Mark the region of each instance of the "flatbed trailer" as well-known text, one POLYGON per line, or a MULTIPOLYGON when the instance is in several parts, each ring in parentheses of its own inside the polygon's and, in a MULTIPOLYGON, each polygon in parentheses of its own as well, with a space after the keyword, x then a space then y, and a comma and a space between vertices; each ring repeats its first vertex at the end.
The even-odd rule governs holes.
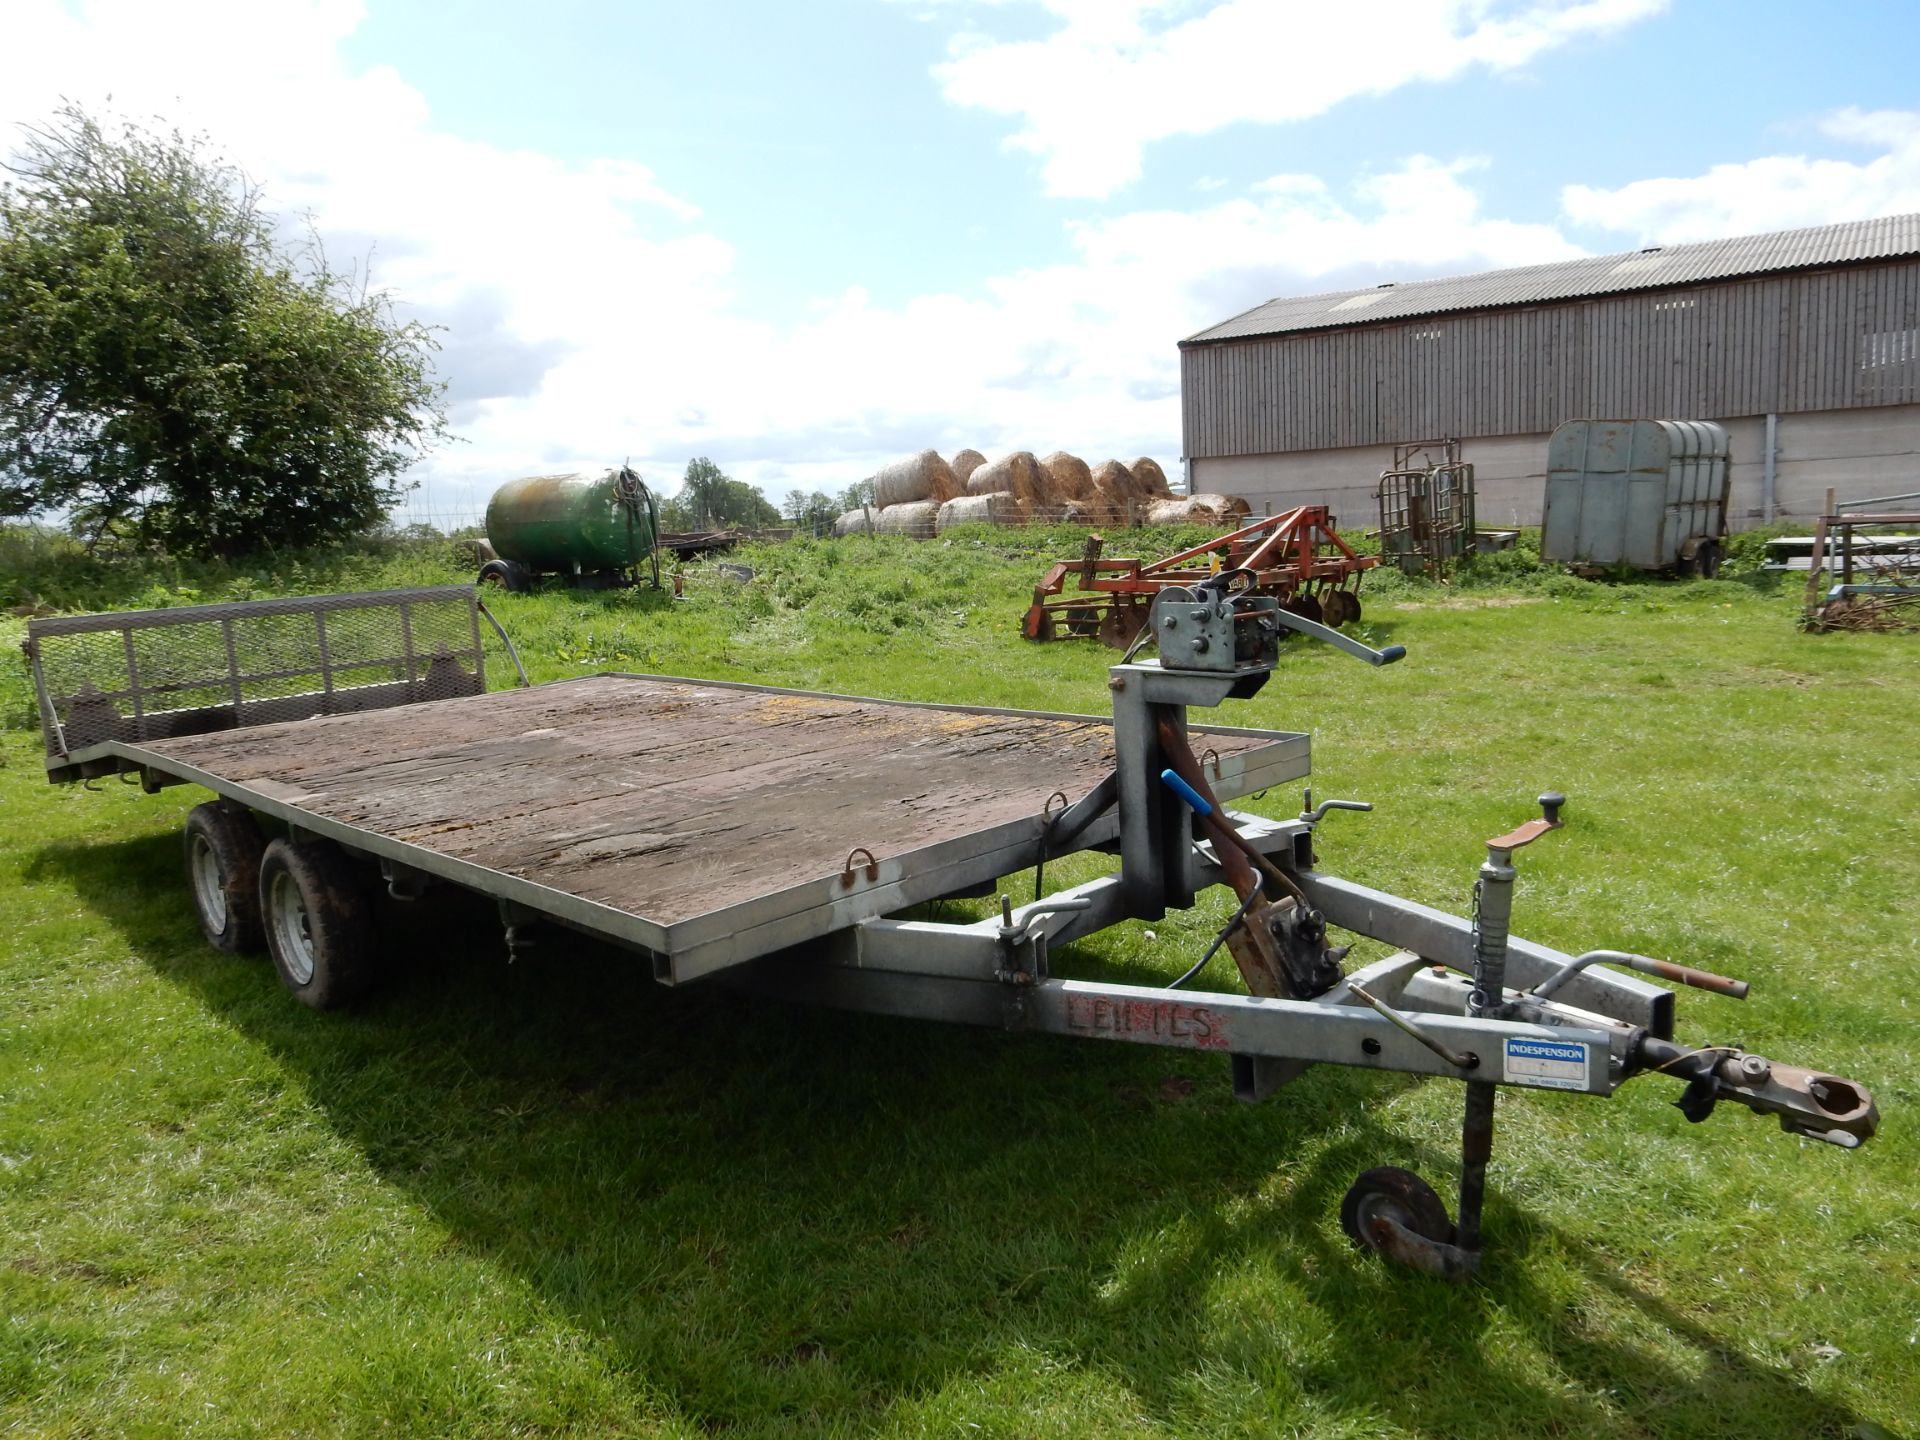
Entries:
POLYGON ((1187 712, 1255 694, 1273 669, 1281 630, 1300 631, 1378 665, 1399 660, 1281 607, 1243 570, 1161 593, 1150 617, 1162 658, 1111 667, 1112 717, 907 702, 620 672, 486 694, 477 599, 469 586, 32 621, 27 644, 55 781, 119 774, 150 789, 191 782, 216 795, 188 816, 188 888, 208 941, 229 951, 265 946, 294 996, 318 1008, 354 1003, 374 981, 372 908, 379 885, 401 900, 449 883, 496 901, 510 951, 557 929, 584 932, 638 953, 668 985, 712 979, 763 994, 898 1015, 1207 1051, 1228 1057, 1236 1095, 1258 1101, 1320 1062, 1466 1081, 1458 1221, 1420 1178, 1388 1166, 1363 1173, 1341 1207, 1347 1233, 1383 1256, 1456 1279, 1475 1272, 1496 1088, 1516 1085, 1606 1096, 1636 1073, 1659 1072, 1683 1083, 1682 1110, 1701 1120, 1722 1098, 1777 1117, 1787 1130, 1853 1148, 1875 1132, 1878 1108, 1858 1083, 1724 1048, 1673 1044, 1673 993, 1640 974, 1743 997, 1741 982, 1615 950, 1569 955, 1507 935, 1515 852, 1560 826, 1561 796, 1541 796, 1542 816, 1488 842, 1471 921, 1344 880, 1320 868, 1315 835, 1336 800, 1279 821, 1228 810, 1227 801, 1309 776, 1306 735, 1192 723, 1187 712), (1241 905, 1209 951, 1228 948, 1250 993, 1186 992, 1199 963, 1166 988, 1071 980, 1052 973, 1062 946, 1124 920, 1156 920, 1216 882, 1231 885, 1241 905), (898 918, 921 901, 993 894, 1002 878, 1033 869, 1035 899, 973 923, 898 918), (1118 855, 1117 870, 1049 895, 1040 877, 1048 861, 1089 849, 1118 855), (1330 926, 1388 942, 1396 953, 1346 972, 1330 926))

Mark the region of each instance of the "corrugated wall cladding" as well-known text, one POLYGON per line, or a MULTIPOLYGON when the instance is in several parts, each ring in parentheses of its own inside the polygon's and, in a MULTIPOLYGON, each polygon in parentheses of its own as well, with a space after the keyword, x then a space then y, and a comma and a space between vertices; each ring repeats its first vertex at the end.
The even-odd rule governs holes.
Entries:
POLYGON ((1386 325, 1188 346, 1181 351, 1185 455, 1201 458, 1381 444, 1443 436, 1466 437, 1549 431, 1566 418, 1593 417, 1723 418, 1920 402, 1920 261, 1907 261, 1500 311, 1444 315, 1386 325))

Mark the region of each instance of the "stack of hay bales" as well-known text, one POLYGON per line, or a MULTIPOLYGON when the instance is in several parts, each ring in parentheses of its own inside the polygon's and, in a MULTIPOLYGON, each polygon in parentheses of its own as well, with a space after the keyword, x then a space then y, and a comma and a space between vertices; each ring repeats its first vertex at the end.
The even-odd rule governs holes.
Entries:
POLYGON ((1108 527, 1130 523, 1224 523, 1250 512, 1244 500, 1225 496, 1175 497, 1160 465, 1150 457, 1139 457, 1130 464, 1110 459, 1095 467, 1064 450, 1039 459, 1030 451, 1016 451, 989 462, 978 450, 961 449, 950 464, 931 449, 885 466, 873 477, 873 509, 849 511, 835 525, 835 534, 873 532, 928 536, 965 523, 1016 523, 1033 520, 1108 527))

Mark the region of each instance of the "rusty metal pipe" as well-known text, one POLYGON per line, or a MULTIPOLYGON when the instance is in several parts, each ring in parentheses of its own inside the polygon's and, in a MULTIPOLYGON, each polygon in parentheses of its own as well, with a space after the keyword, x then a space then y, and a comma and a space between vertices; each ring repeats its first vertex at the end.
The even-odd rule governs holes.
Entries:
POLYGON ((1748 982, 1627 952, 1602 949, 1582 953, 1535 987, 1531 993, 1535 999, 1546 999, 1581 971, 1596 963, 1616 965, 1636 972, 1739 999, 1746 999, 1750 988, 1748 982))

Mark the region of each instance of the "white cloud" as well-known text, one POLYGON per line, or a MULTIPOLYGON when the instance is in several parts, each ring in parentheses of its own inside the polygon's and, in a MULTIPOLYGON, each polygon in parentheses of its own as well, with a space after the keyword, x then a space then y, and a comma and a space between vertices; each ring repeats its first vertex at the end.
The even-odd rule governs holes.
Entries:
MULTIPOLYGON (((72 14, 56 0, 14 0, 8 22, 25 43, 0 51, 0 121, 45 119, 62 95, 205 128, 228 154, 266 182, 273 207, 311 210, 336 260, 375 251, 375 275, 424 317, 448 325, 443 360, 464 442, 423 465, 419 514, 473 516, 504 477, 630 458, 666 489, 698 453, 768 490, 844 488, 886 459, 921 447, 1076 451, 1093 459, 1153 454, 1171 469, 1180 449, 1177 339, 1271 297, 1552 260, 1581 252, 1559 227, 1485 215, 1475 185, 1488 163, 1476 157, 1405 156, 1354 180, 1291 173, 1194 197, 1193 206, 1066 222, 1068 259, 983 278, 970 290, 881 305, 860 286, 799 298, 800 320, 776 325, 734 303, 738 272, 759 263, 764 236, 717 234, 692 195, 670 193, 637 156, 580 163, 472 142, 437 123, 427 100, 391 67, 351 68, 339 52, 361 16, 353 1, 93 0, 72 14)), ((1858 163, 1771 159, 1692 181, 1652 181, 1609 193, 1568 190, 1568 213, 1734 233, 1920 206, 1914 187, 1917 116, 1847 111, 1825 122, 1829 136, 1869 147, 1858 163), (1702 219, 1681 202, 1701 192, 1721 197, 1702 219)))
POLYGON ((1696 177, 1642 179, 1611 190, 1578 185, 1566 186, 1562 193, 1562 210, 1572 223, 1633 234, 1640 243, 1677 243, 1920 211, 1920 112, 1847 108, 1822 118, 1817 129, 1830 139, 1882 152, 1862 162, 1784 154, 1717 166, 1696 177))
POLYGON ((1369 4, 1275 3, 1271 0, 1224 0, 1197 13, 1179 0, 1040 0, 1064 24, 1044 40, 1002 41, 974 31, 955 38, 951 57, 934 71, 952 102, 1021 120, 1007 145, 1040 156, 1045 187, 1056 196, 1107 197, 1140 175, 1144 146, 1172 136, 1209 134, 1241 121, 1274 124, 1313 117, 1352 97, 1384 94, 1412 82, 1450 80, 1476 67, 1510 73, 1550 49, 1624 27, 1665 9, 1666 0, 1379 0, 1369 4))
POLYGON ((1543 259, 1571 252, 1553 230, 1481 217, 1468 182, 1474 163, 1411 158, 1342 194, 1314 176, 1279 176, 1238 197, 1217 191, 1201 210, 1142 213, 1070 225, 1071 261, 985 278, 977 291, 878 306, 861 287, 817 298, 798 323, 775 327, 733 305, 738 250, 700 222, 697 198, 668 193, 642 163, 610 159, 581 164, 476 143, 438 128, 426 99, 391 68, 351 69, 338 52, 362 14, 354 0, 199 0, 162 6, 139 0, 93 0, 75 14, 51 0, 32 0, 12 17, 31 43, 0 56, 0 118, 45 118, 63 95, 206 129, 219 147, 266 183, 272 207, 311 211, 336 261, 374 250, 375 275, 421 315, 448 326, 442 358, 464 442, 421 466, 417 512, 450 518, 475 513, 501 478, 538 469, 604 464, 628 456, 669 489, 691 455, 706 454, 769 491, 843 488, 889 457, 924 446, 1074 450, 1098 458, 1153 453, 1171 466, 1179 447, 1177 338, 1277 293, 1543 259))

